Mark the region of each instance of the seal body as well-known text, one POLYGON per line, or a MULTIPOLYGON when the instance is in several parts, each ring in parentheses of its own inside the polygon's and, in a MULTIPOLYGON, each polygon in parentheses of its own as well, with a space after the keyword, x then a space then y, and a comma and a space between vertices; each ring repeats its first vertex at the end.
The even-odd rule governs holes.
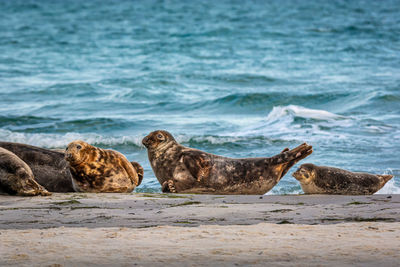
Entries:
POLYGON ((0 187, 3 191, 7 193, 20 195, 25 196, 32 196, 39 195, 46 196, 50 194, 46 189, 35 181, 34 176, 31 170, 28 165, 13 153, 5 149, 0 147, 0 187))
POLYGON ((38 183, 43 186, 49 191, 54 192, 73 192, 72 181, 68 163, 64 158, 64 153, 57 151, 50 150, 28 145, 24 144, 8 142, 0 142, 0 147, 1 147, 15 154, 19 158, 27 164, 33 173, 33 175, 38 183))
POLYGON ((324 166, 318 166, 308 163, 300 166, 293 175, 300 183, 305 194, 329 194, 352 195, 370 195, 376 192, 384 186, 393 176, 391 175, 376 175, 367 173, 353 172, 337 168, 324 166))
POLYGON ((131 192, 139 185, 143 176, 143 168, 136 162, 131 163, 120 153, 116 151, 103 149, 92 146, 82 141, 78 140, 69 144, 65 153, 65 158, 69 163, 74 189, 79 192, 131 192))
POLYGON ((162 187, 162 192, 186 193, 229 194, 264 194, 277 184, 284 174, 298 161, 306 157, 312 153, 312 147, 306 144, 304 144, 292 150, 286 149, 276 156, 269 158, 253 158, 235 159, 216 155, 195 149, 183 146, 176 142, 172 135, 166 131, 159 130, 151 133, 143 139, 142 143, 145 145, 148 151, 148 156, 153 170, 162 187))

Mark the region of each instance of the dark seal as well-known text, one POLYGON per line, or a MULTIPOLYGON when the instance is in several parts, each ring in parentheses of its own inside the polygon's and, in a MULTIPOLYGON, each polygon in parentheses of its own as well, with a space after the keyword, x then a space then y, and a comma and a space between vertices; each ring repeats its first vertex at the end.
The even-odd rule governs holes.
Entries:
POLYGON ((306 144, 303 144, 292 150, 286 149, 279 154, 270 158, 252 158, 236 159, 219 156, 181 145, 177 143, 173 136, 166 131, 159 130, 151 133, 142 140, 143 145, 148 149, 148 156, 153 170, 162 187, 162 192, 185 193, 229 194, 263 194, 269 191, 272 187, 276 185, 283 176, 294 164, 312 153, 312 147, 306 144))
POLYGON ((34 196, 38 195, 47 196, 51 194, 42 186, 35 181, 34 176, 31 170, 28 165, 13 153, 5 149, 0 147, 0 190, 7 193, 11 194, 15 194, 23 196, 34 196))
POLYGON ((54 192, 73 192, 72 181, 68 163, 64 158, 64 153, 57 151, 50 150, 24 144, 8 142, 0 142, 0 147, 1 147, 15 154, 19 158, 27 164, 32 171, 35 180, 49 191, 54 192))
POLYGON ((391 175, 376 175, 367 173, 353 172, 337 168, 324 166, 318 166, 308 163, 302 165, 292 174, 300 183, 305 194, 329 194, 352 195, 370 195, 376 192, 384 186, 393 176, 391 175))
POLYGON ((74 189, 79 192, 91 192, 95 193, 100 192, 110 192, 121 193, 133 191, 141 182, 143 178, 143 168, 136 162, 129 162, 124 155, 116 151, 103 149, 90 145, 82 141, 78 140, 69 144, 66 150, 65 157, 69 163, 74 189))

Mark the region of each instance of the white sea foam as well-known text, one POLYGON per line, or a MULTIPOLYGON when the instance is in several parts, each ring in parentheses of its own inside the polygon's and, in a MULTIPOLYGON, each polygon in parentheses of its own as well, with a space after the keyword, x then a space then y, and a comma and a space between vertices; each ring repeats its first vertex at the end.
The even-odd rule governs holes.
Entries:
POLYGON ((271 137, 279 137, 280 139, 291 140, 303 139, 312 140, 318 140, 329 136, 336 139, 341 139, 345 137, 345 135, 339 132, 330 131, 329 129, 336 127, 349 127, 353 125, 354 121, 352 118, 339 115, 323 110, 305 108, 305 107, 293 105, 287 106, 277 106, 273 108, 266 118, 260 120, 256 123, 248 127, 244 127, 241 131, 234 134, 228 134, 226 135, 242 136, 261 135, 271 137), (313 122, 295 122, 296 118, 300 118, 314 120, 313 122))
MULTIPOLYGON (((382 188, 377 192, 374 194, 400 194, 400 185, 398 184, 396 184, 396 177, 393 177, 392 179, 387 182, 383 188, 382 188)), ((386 174, 393 174, 393 172, 394 171, 390 170, 386 172, 384 173, 386 174)))
POLYGON ((287 106, 280 106, 274 107, 267 117, 266 121, 271 123, 284 117, 288 116, 295 117, 299 117, 312 119, 319 120, 326 120, 324 121, 335 120, 346 119, 346 117, 342 116, 323 110, 305 108, 305 107, 294 105, 287 106))
POLYGON ((377 192, 374 194, 400 194, 400 187, 396 185, 394 178, 393 179, 386 183, 384 187, 382 188, 377 192))
POLYGON ((82 140, 90 144, 94 144, 115 145, 121 144, 132 143, 138 146, 142 146, 141 143, 143 136, 103 136, 98 134, 92 133, 74 133, 74 132, 63 134, 28 133, 12 132, 11 131, 0 129, 0 140, 2 141, 23 143, 46 148, 63 148, 67 146, 71 142, 75 140, 82 140))
POLYGON ((243 138, 238 137, 222 136, 200 136, 182 135, 178 135, 174 138, 180 143, 186 143, 192 140, 192 141, 199 142, 208 142, 214 145, 222 145, 228 143, 233 143, 241 140, 243 138))
MULTIPOLYGON (((105 136, 94 133, 77 133, 73 132, 64 134, 31 133, 12 132, 8 130, 0 129, 0 140, 2 141, 23 143, 46 148, 63 148, 71 142, 75 140, 82 140, 90 144, 100 144, 113 146, 114 145, 120 145, 130 143, 140 147, 143 146, 141 142, 144 136, 145 135, 125 136, 105 136)), ((234 137, 204 136, 182 135, 176 135, 175 138, 179 143, 186 143, 190 141, 201 142, 208 142, 214 145, 222 145, 228 143, 233 143, 238 141, 242 138, 234 137)))

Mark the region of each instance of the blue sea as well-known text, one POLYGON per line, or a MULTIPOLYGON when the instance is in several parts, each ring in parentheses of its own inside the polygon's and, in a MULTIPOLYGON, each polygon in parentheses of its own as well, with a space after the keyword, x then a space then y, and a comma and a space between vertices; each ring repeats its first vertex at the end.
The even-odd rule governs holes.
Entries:
MULTIPOLYGON (((0 4, 0 140, 25 143, 46 148, 65 148, 70 141, 80 139, 98 147, 115 149, 125 154, 128 159, 138 161, 145 168, 144 181, 135 191, 160 192, 160 186, 151 169, 141 139, 155 129, 167 129, 184 145, 230 157, 267 157, 278 153, 285 147, 292 148, 304 142, 314 145, 314 153, 301 162, 306 162, 380 174, 385 173, 396 175, 379 193, 400 193, 400 1, 168 1, 84 1, 74 0, 52 1, 2 0, 0 4)), ((299 184, 291 175, 298 163, 270 193, 275 194, 296 194, 302 192, 299 184)))

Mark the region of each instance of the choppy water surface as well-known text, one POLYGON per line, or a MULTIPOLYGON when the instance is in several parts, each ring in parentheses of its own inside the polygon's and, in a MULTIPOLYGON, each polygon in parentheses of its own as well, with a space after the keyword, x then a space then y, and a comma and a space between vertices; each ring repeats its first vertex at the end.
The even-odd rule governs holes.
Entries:
MULTIPOLYGON (((46 1, 0 0, 0 140, 20 142, 50 148, 62 148, 75 139, 81 139, 99 147, 118 149, 130 159, 139 161, 145 167, 145 180, 137 191, 159 191, 160 187, 147 160, 146 150, 141 146, 141 139, 152 130, 165 129, 171 132, 185 145, 230 157, 257 157, 274 155, 287 146, 294 147, 305 141, 313 145, 315 152, 303 162, 341 167, 354 171, 366 171, 374 173, 392 173, 396 177, 381 192, 400 194, 400 1, 320 1, 316 3, 301 1, 109 1, 46 1)), ((302 192, 299 184, 291 175, 293 168, 271 192, 275 194, 302 192)))

